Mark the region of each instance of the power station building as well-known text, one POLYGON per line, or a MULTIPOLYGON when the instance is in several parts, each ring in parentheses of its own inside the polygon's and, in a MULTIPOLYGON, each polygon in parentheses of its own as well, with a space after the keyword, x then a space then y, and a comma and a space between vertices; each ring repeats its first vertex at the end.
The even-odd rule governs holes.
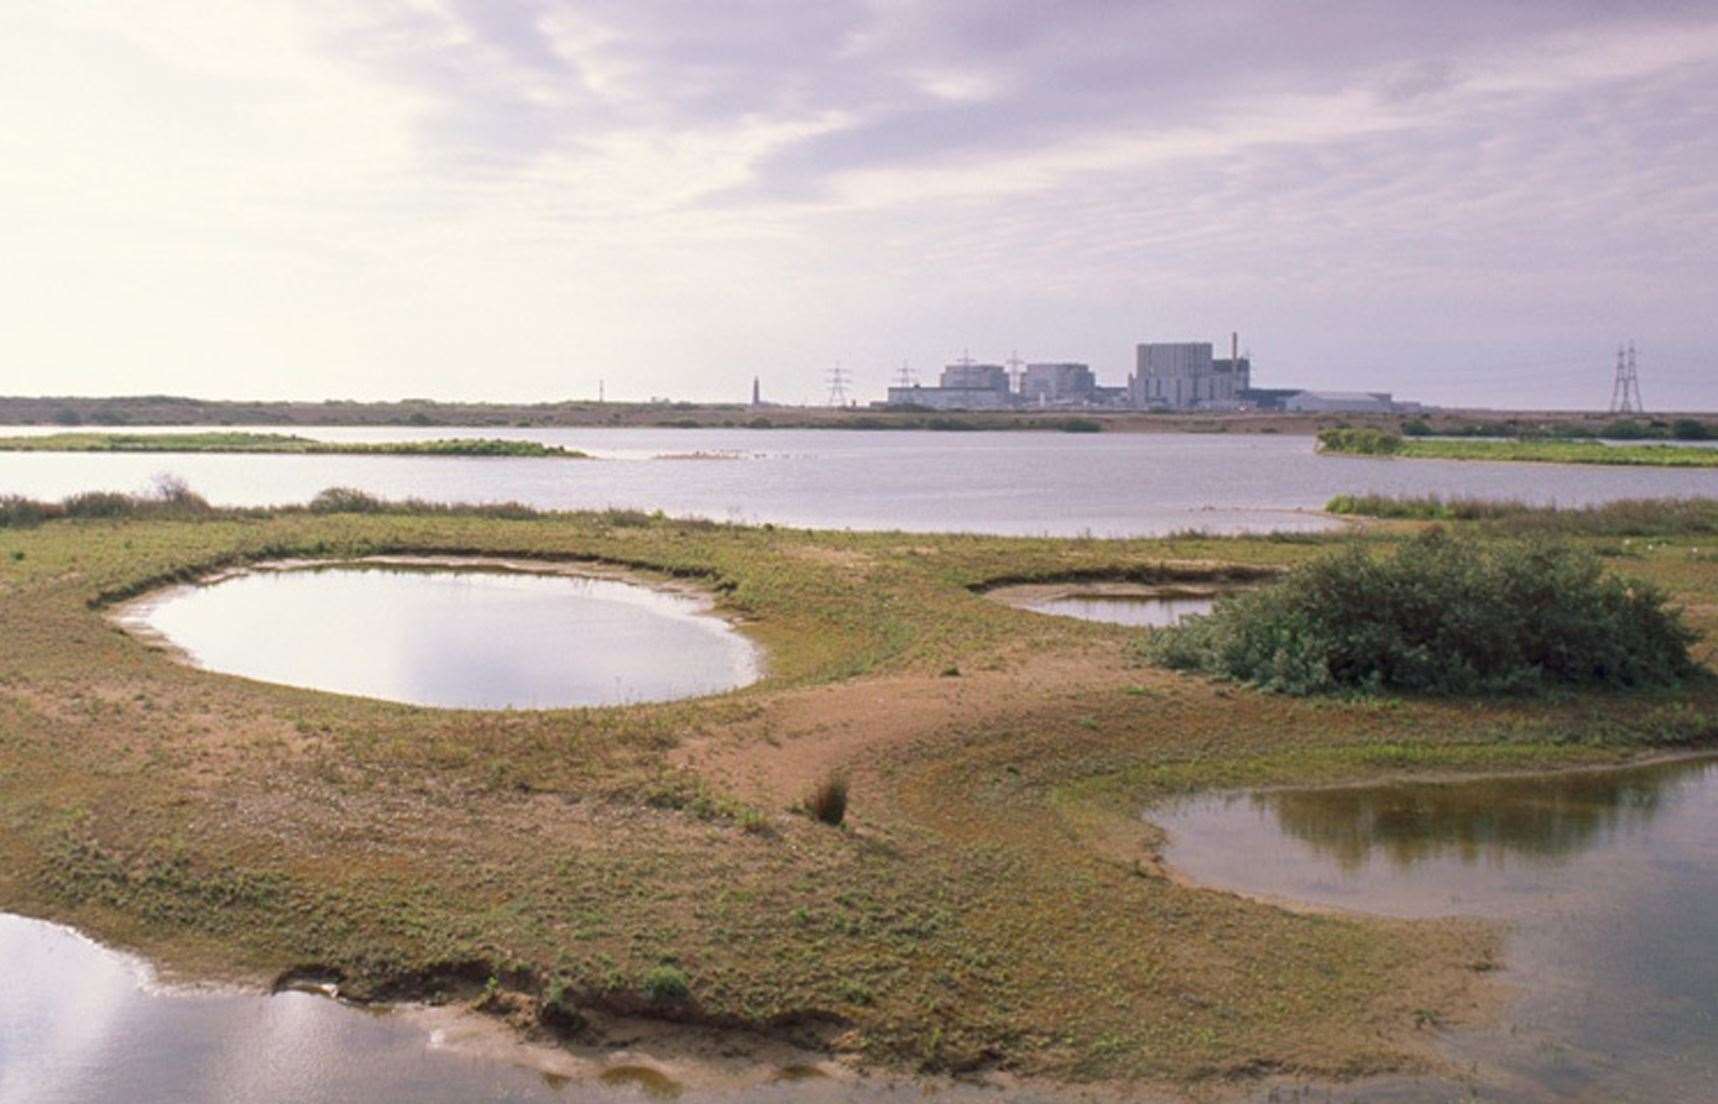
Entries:
POLYGON ((1095 375, 1087 364, 1073 362, 1035 363, 1026 365, 1021 381, 1020 399, 1030 405, 1083 405, 1093 403, 1098 389, 1095 375))
POLYGON ((1008 365, 975 362, 968 356, 943 368, 939 387, 897 386, 888 388, 886 405, 942 410, 988 410, 1057 407, 1130 407, 1143 410, 1210 411, 1251 409, 1309 413, 1407 412, 1421 409, 1419 404, 1399 402, 1386 392, 1327 392, 1288 388, 1255 389, 1252 385, 1250 357, 1240 355, 1238 334, 1231 334, 1229 357, 1217 358, 1210 342, 1142 343, 1135 347, 1135 368, 1124 387, 1101 387, 1088 364, 1073 362, 1022 363, 1012 359, 1008 365), (1016 379, 1010 367, 1022 370, 1016 379))
POLYGON ((1197 409, 1222 409, 1239 407, 1243 401, 1243 393, 1250 389, 1251 359, 1239 356, 1237 338, 1232 336, 1231 357, 1222 360, 1214 357, 1212 343, 1149 343, 1136 345, 1136 369, 1128 384, 1131 405, 1142 408, 1197 409))
POLYGON ((909 386, 888 388, 887 404, 891 406, 912 406, 943 410, 972 410, 1001 409, 1015 405, 1016 400, 1007 368, 1003 365, 979 363, 964 359, 944 367, 938 387, 909 386))

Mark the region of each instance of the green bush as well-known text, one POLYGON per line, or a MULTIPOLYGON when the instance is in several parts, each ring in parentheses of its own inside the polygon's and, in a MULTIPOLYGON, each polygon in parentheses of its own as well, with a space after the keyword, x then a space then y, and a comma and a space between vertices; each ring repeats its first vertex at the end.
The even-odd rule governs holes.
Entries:
POLYGON ((690 996, 689 982, 685 974, 674 965, 664 964, 652 968, 646 975, 644 981, 644 992, 653 1004, 672 1004, 685 1002, 690 996))
POLYGON ((1511 692, 1560 685, 1631 687, 1674 683, 1697 670, 1687 651, 1696 638, 1655 587, 1605 574, 1593 554, 1569 545, 1542 541, 1485 543, 1434 528, 1379 559, 1357 546, 1302 566, 1274 586, 1221 600, 1213 613, 1149 635, 1145 649, 1156 662, 1174 668, 1201 671, 1289 694, 1392 690, 1445 694, 1511 692))
POLYGON ((805 799, 804 806, 807 813, 815 819, 830 826, 838 826, 843 823, 848 802, 848 779, 844 773, 834 772, 825 777, 805 799))
POLYGON ((1703 422, 1693 419, 1678 419, 1671 425, 1671 435, 1674 439, 1683 440, 1705 440, 1710 439, 1716 435, 1714 430, 1703 422))
POLYGON ((1321 449, 1332 452, 1365 455, 1393 455, 1399 452, 1402 446, 1402 437, 1378 429, 1338 427, 1322 430, 1318 435, 1318 442, 1321 449))

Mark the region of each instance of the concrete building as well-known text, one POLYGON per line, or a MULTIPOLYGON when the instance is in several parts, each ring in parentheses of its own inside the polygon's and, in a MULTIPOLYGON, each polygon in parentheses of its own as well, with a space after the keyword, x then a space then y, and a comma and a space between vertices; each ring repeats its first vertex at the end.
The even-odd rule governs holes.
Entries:
POLYGON ((1011 389, 1007 368, 1002 365, 974 363, 969 358, 946 366, 942 370, 940 382, 941 389, 956 390, 992 390, 1007 394, 1011 389))
POLYGON ((926 387, 914 385, 907 387, 890 387, 887 391, 887 406, 908 406, 942 410, 989 410, 1006 408, 1015 405, 1015 397, 1009 390, 986 387, 926 387))
POLYGON ((1027 363, 1021 382, 1021 400, 1029 405, 1083 404, 1091 401, 1097 385, 1095 375, 1087 364, 1073 362, 1027 363))
POLYGON ((1283 399, 1283 409, 1292 412, 1317 413, 1388 413, 1397 412, 1399 404, 1394 403, 1390 393, 1379 392, 1329 391, 1299 391, 1283 399))
POLYGON ((1238 354, 1238 337, 1232 335, 1231 358, 1214 359, 1212 343, 1149 343, 1136 346, 1136 368, 1128 383, 1133 405, 1140 407, 1165 407, 1171 409, 1228 409, 1240 405, 1242 392, 1250 388, 1250 360, 1238 354))

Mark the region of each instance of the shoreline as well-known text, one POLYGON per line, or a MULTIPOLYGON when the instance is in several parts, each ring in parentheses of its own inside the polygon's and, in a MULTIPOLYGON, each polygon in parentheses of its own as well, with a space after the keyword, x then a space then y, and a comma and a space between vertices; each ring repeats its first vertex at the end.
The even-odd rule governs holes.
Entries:
MULTIPOLYGON (((1469 1004, 1475 933, 1299 916, 1133 871, 1150 840, 1120 812, 1134 796, 1262 783, 1376 778, 1391 771, 1548 766, 1635 755, 1714 731, 1718 694, 1704 684, 1670 692, 1482 702, 1289 700, 1140 665, 1126 633, 1067 618, 1018 618, 980 592, 1006 578, 1136 578, 1175 564, 1260 574, 1302 562, 1326 546, 1199 536, 1112 541, 785 530, 574 514, 516 520, 445 514, 258 514, 237 518, 60 522, 0 532, 0 629, 21 644, 0 659, 0 899, 16 911, 53 916, 189 975, 335 979, 354 998, 481 994, 487 976, 523 1016, 561 992, 579 1017, 620 1014, 757 1036, 801 1032, 860 1068, 912 1078, 1003 1076, 1076 1094, 1136 1085, 1166 1092, 1256 1089, 1261 1069, 1315 1077, 1423 1065, 1414 1009, 1469 1004), (748 693, 658 705, 567 711, 444 714, 217 676, 180 665, 106 626, 100 604, 206 565, 306 557, 448 558, 454 550, 502 562, 607 560, 697 582, 738 618, 770 658, 770 683, 748 693), (853 779, 847 824, 833 829, 795 812, 804 794, 833 768, 853 779), (670 962, 690 997, 655 1003, 649 973, 670 962), (1120 789, 1077 789, 1116 775, 1120 789)), ((1694 595, 1718 589, 1718 572, 1667 540, 1628 564, 1694 595)))

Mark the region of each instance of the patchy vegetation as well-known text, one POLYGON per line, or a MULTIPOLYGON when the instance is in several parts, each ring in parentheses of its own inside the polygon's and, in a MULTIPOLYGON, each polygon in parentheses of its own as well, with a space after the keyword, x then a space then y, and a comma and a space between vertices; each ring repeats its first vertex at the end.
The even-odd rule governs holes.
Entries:
POLYGON ((1320 431, 1318 438, 1320 451, 1336 454, 1403 457, 1413 459, 1437 459, 1571 463, 1609 465, 1676 467, 1718 467, 1718 449, 1664 445, 1609 445, 1594 441, 1551 438, 1524 438, 1513 440, 1404 438, 1388 431, 1366 428, 1333 428, 1320 431))
POLYGON ((295 435, 237 432, 210 432, 206 433, 66 433, 36 436, 0 437, 0 451, 29 452, 116 452, 333 454, 485 457, 489 456, 574 459, 589 458, 581 452, 531 441, 467 438, 369 443, 320 441, 295 435))
MULTIPOLYGON (((1069 1081, 1120 1079, 1206 1091, 1268 1070, 1315 1078, 1422 1065, 1423 1012, 1455 1024, 1476 1002, 1495 937, 1469 926, 1302 915, 1160 877, 1140 809, 1157 796, 1210 786, 1334 782, 1457 769, 1528 769, 1624 761, 1644 751, 1718 743, 1718 693, 1705 678, 1623 694, 1588 690, 1526 698, 1292 698, 1177 674, 1140 662, 1136 630, 1014 611, 977 593, 999 578, 1215 579, 1300 565, 1336 547, 1386 562, 1402 537, 1385 527, 1339 538, 1098 541, 805 531, 678 521, 630 511, 555 514, 389 502, 341 491, 313 510, 229 511, 122 496, 118 514, 68 513, 13 502, 24 522, 0 530, 0 908, 63 920, 194 973, 247 978, 329 977, 354 997, 416 997, 531 1010, 545 1030, 597 1042, 602 1012, 789 1037, 881 1068, 954 1072, 996 1069, 1069 1081), (481 712, 420 709, 238 679, 188 668, 107 624, 102 605, 166 582, 261 558, 463 553, 608 562, 702 581, 770 655, 766 680, 719 698, 605 709, 481 712), (805 795, 838 771, 851 779, 839 832, 800 814, 805 795)), ((1718 565, 1705 538, 1674 536, 1630 545, 1626 570, 1676 594, 1708 664, 1718 624, 1718 565)))
POLYGON ((1581 507, 1538 506, 1516 500, 1414 496, 1368 495, 1336 495, 1326 506, 1327 512, 1342 515, 1434 521, 1484 521, 1486 531, 1506 535, 1623 536, 1701 535, 1718 533, 1718 499, 1692 498, 1632 499, 1581 507))
POLYGON ((1148 650, 1156 660, 1174 669, 1198 670, 1288 694, 1392 690, 1440 694, 1510 692, 1564 685, 1624 688, 1673 685, 1696 671, 1688 651, 1695 638, 1656 587, 1606 574, 1594 555, 1570 545, 1550 542, 1484 544, 1434 528, 1381 557, 1353 547, 1302 566, 1274 586, 1221 600, 1213 613, 1149 635, 1148 650))

